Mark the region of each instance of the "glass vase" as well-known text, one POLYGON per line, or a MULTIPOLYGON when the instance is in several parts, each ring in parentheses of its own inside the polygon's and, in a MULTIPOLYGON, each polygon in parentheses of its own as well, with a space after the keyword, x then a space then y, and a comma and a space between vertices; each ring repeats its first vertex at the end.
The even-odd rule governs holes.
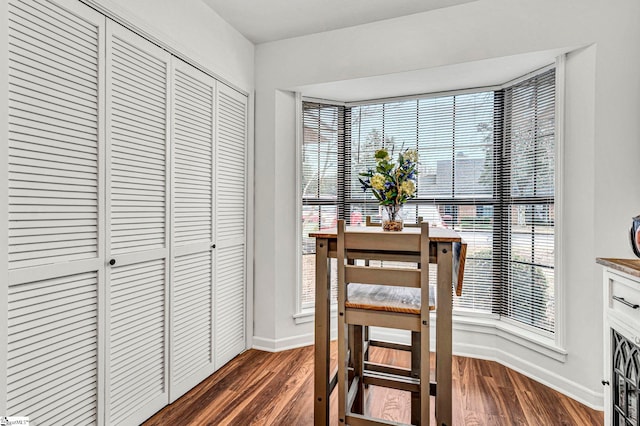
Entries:
POLYGON ((398 204, 393 205, 381 206, 382 227, 384 231, 402 231, 403 227, 403 212, 402 205, 398 204))

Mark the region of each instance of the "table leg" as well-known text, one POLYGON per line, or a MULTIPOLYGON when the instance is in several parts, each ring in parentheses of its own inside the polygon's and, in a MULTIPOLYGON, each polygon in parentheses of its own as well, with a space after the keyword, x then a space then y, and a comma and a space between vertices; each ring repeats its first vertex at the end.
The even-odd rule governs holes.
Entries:
POLYGON ((451 426, 452 422, 452 386, 451 382, 452 366, 451 360, 452 348, 452 243, 437 243, 437 298, 436 341, 436 375, 437 389, 435 413, 436 417, 436 424, 440 426, 444 425, 451 426))
POLYGON ((315 304, 315 337, 314 360, 314 426, 324 426, 329 424, 329 396, 330 362, 330 281, 330 268, 328 264, 328 239, 322 238, 316 238, 316 263, 315 304))

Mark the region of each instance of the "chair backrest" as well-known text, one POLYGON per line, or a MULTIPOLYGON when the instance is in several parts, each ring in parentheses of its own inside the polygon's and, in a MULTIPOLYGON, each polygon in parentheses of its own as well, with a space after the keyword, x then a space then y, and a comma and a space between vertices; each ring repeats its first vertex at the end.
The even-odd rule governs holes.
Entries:
MULTIPOLYGON (((454 243, 453 251, 457 251, 457 259, 461 259, 457 265, 455 265, 455 269, 462 268, 464 271, 464 262, 466 258, 467 246, 468 246, 466 242, 463 241, 459 243, 454 243)), ((454 284, 456 296, 460 297, 462 295, 463 285, 463 279, 461 278, 463 275, 461 273, 454 284)), ((407 227, 420 227, 423 221, 423 217, 419 215, 417 223, 405 223, 404 226, 407 227)), ((370 216, 366 216, 365 221, 365 226, 381 226, 381 224, 377 222, 373 222, 370 216)))
MULTIPOLYGON (((429 223, 421 223, 421 233, 407 233, 359 231, 355 230, 347 231, 344 220, 338 220, 337 258, 338 262, 338 298, 339 308, 346 303, 347 287, 350 283, 371 284, 417 288, 421 288, 421 300, 429 300, 429 223), (414 262, 419 259, 420 268, 408 267, 384 267, 369 265, 367 260, 380 259, 380 254, 392 256, 401 261, 405 256, 407 261, 414 262), (365 265, 356 265, 348 261, 355 260, 365 260, 365 265)), ((426 308, 428 313, 428 302, 426 308)))

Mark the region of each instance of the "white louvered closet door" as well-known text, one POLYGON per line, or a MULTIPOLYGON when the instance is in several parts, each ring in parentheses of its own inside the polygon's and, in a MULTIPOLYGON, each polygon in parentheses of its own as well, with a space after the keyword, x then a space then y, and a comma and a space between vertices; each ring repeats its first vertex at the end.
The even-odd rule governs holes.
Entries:
POLYGON ((173 215, 172 262, 170 364, 170 398, 172 402, 214 372, 213 335, 213 227, 214 206, 213 202, 215 141, 214 124, 216 81, 192 66, 174 58, 172 102, 173 215))
POLYGON ((76 1, 10 0, 9 5, 9 65, 8 204, 8 284, 8 306, 8 333, 7 360, 7 389, 0 389, 0 395, 7 400, 6 415, 28 416, 33 424, 93 424, 101 418, 97 392, 104 379, 98 364, 99 294, 105 259, 102 244, 102 171, 100 167, 104 120, 102 105, 104 82, 101 66, 104 60, 104 17, 76 1))
POLYGON ((168 404, 168 316, 170 196, 168 163, 170 55, 166 52, 115 23, 107 20, 107 226, 107 254, 110 264, 107 268, 107 367, 106 424, 138 424, 168 404))
POLYGON ((215 238, 216 242, 215 287, 214 297, 215 351, 216 370, 246 348, 246 184, 247 167, 246 162, 247 136, 247 97, 221 83, 218 82, 216 140, 217 159, 216 166, 216 223, 215 238))

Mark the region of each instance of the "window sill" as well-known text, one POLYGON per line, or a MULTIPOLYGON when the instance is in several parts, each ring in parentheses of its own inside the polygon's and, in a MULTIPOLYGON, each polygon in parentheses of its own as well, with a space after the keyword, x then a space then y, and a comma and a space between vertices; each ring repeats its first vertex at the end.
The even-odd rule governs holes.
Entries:
MULTIPOLYGON (((498 315, 491 314, 469 313, 454 313, 452 320, 454 330, 486 334, 491 334, 520 345, 534 351, 560 362, 566 362, 567 352, 564 348, 558 346, 552 337, 548 337, 528 330, 500 319, 498 315)), ((292 315, 296 325, 312 322, 314 321, 314 310, 311 306, 310 308, 303 308, 300 312, 292 315)), ((335 317, 337 312, 337 305, 331 305, 331 318, 335 317)), ((437 323, 437 315, 432 312, 432 324, 437 323)))
MULTIPOLYGON (((302 310, 292 316, 296 325, 312 322, 314 322, 315 316, 315 311, 313 307, 308 307, 300 309, 302 310)), ((337 304, 332 304, 330 308, 330 313, 332 318, 336 316, 337 312, 337 304)))

